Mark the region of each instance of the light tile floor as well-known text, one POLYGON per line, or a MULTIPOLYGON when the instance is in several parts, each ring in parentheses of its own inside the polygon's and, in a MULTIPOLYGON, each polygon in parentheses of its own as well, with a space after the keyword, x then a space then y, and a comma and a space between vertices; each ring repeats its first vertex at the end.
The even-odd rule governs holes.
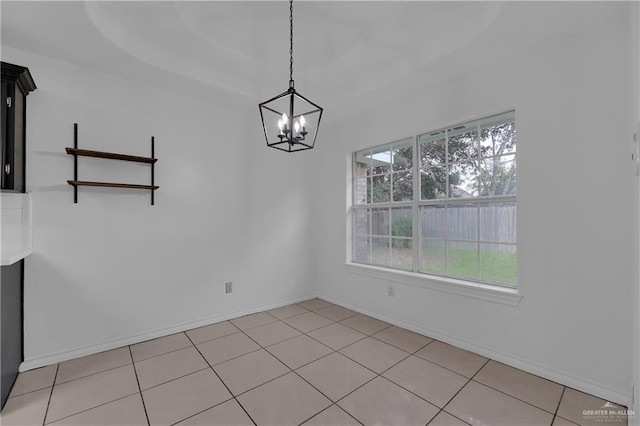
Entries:
MULTIPOLYGON (((599 410, 606 401, 432 339, 318 299, 307 301, 247 316, 26 372, 19 375, 1 415, 1 425, 228 425, 433 425, 602 425, 603 418, 583 416, 583 410, 599 410)), ((618 425, 627 424, 627 418, 609 419, 618 425)))

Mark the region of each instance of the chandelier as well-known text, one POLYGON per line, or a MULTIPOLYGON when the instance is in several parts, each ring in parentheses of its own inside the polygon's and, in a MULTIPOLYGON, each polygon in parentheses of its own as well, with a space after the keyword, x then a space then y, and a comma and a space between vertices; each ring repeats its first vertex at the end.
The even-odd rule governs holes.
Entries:
POLYGON ((267 146, 289 152, 313 149, 323 109, 303 96, 295 90, 293 76, 293 0, 290 0, 290 41, 289 88, 284 92, 266 101, 259 104, 260 113, 267 146))

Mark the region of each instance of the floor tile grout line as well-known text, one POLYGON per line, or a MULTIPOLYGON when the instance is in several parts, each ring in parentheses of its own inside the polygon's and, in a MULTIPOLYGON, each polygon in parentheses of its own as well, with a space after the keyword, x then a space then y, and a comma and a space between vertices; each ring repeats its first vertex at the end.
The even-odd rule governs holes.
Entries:
POLYGON ((237 328, 242 332, 265 325, 267 325, 273 323, 271 322, 280 321, 279 319, 265 311, 259 311, 261 312, 256 312, 252 314, 245 315, 240 317, 234 318, 227 320, 230 322, 237 328), (260 313, 264 313, 268 315, 276 321, 274 321, 273 321, 256 325, 257 326, 248 327, 244 330, 234 323, 232 321, 236 320, 253 315, 260 314, 260 313))
MULTIPOLYGON (((461 373, 436 362, 432 360, 424 358, 416 353, 420 351, 416 351, 413 355, 425 361, 429 362, 449 371, 459 375, 469 380, 471 380, 471 378, 470 378, 465 375, 461 373)), ((488 361, 491 361, 491 359, 485 358, 488 360, 480 367, 481 370, 488 361)), ((424 346, 428 346, 430 344, 428 344, 424 346)), ((476 372, 473 376, 475 376, 476 372)), ((486 357, 481 357, 484 358, 486 357)))
POLYGON ((330 400, 332 403, 327 407, 308 418, 299 423, 298 422, 298 426, 302 426, 307 422, 312 419, 321 414, 329 409, 334 406, 338 409, 342 411, 361 425, 364 426, 364 424, 357 419, 352 415, 345 410, 334 402, 330 400))
MULTIPOLYGON (((43 390, 51 388, 53 385, 49 385, 51 386, 46 386, 26 392, 20 394, 12 395, 7 398, 7 402, 8 401, 13 398, 20 397, 34 393, 34 392, 43 391, 43 390)), ((53 365, 55 364, 50 364, 53 365)), ((22 374, 24 373, 19 373, 22 374)))
MULTIPOLYGON (((227 390, 233 399, 242 409, 253 423, 257 426, 257 424, 245 408, 229 388, 228 386, 215 370, 213 366, 209 362, 199 349, 194 345, 202 357, 209 366, 209 367, 224 386, 227 390)), ((191 342, 191 338, 187 335, 187 336, 191 342)), ((207 409, 213 408, 212 406, 207 409)), ((214 407, 216 406, 218 405, 214 405, 214 407)), ((182 419, 182 421, 186 419, 182 419)))
MULTIPOLYGON (((372 370, 372 368, 368 367, 365 365, 347 355, 340 352, 341 350, 346 349, 346 347, 337 352, 362 366, 372 371, 379 376, 381 376, 392 368, 396 366, 411 356, 411 354, 405 351, 402 351, 407 355, 389 367, 385 369, 381 372, 379 373, 376 371, 372 370)), ((353 344, 358 343, 357 341, 353 344)))
POLYGON ((563 388, 557 405, 555 410, 554 415, 552 419, 552 426, 554 423, 556 418, 559 417, 558 414, 559 408, 561 404, 564 394, 566 390, 566 386, 563 386, 563 388))
POLYGON ((428 422, 426 426, 429 426, 434 421, 436 417, 442 413, 444 413, 460 421, 466 425, 472 426, 471 425, 471 424, 448 412, 442 408, 440 408, 437 414, 428 422))
MULTIPOLYGON (((211 410, 220 406, 221 405, 231 401, 234 400, 233 395, 231 397, 223 401, 216 404, 205 409, 188 416, 173 423, 170 423, 170 426, 174 426, 179 424, 185 421, 201 414, 207 411, 211 410)), ((254 424, 255 426, 255 421, 254 424)))
POLYGON ((145 392, 155 388, 166 384, 185 377, 201 372, 208 369, 209 367, 210 366, 206 366, 195 371, 190 372, 163 382, 144 389, 141 389, 141 392, 145 392))
POLYGON ((44 424, 48 425, 77 415, 94 409, 98 408, 129 397, 139 394, 139 390, 135 392, 121 396, 115 399, 105 402, 99 404, 82 410, 66 416, 56 419, 51 422, 44 424))
POLYGON ((330 349, 332 349, 328 346, 321 342, 318 342, 318 340, 311 338, 313 337, 307 336, 307 333, 301 331, 298 335, 292 337, 288 337, 285 339, 278 342, 276 342, 266 346, 262 346, 263 349, 266 349, 272 347, 281 343, 287 342, 290 340, 297 339, 297 338, 302 336, 306 336, 325 346, 330 349))
MULTIPOLYGON (((313 312, 316 313, 318 315, 331 320, 335 322, 339 322, 344 321, 357 315, 359 314, 354 312, 354 315, 350 315, 346 317, 339 319, 335 319, 322 314, 316 311, 313 312)), ((320 308, 323 309, 325 308, 320 308)))
POLYGON ((489 363, 490 359, 487 359, 479 369, 473 374, 471 378, 468 378, 467 382, 462 386, 458 390, 443 406, 441 410, 461 420, 456 416, 446 410, 447 406, 453 401, 462 390, 468 386, 468 385, 479 372, 489 363))
MULTIPOLYGON (((332 347, 307 333, 303 333, 312 339, 324 345, 337 352, 351 345, 361 341, 365 339, 370 336, 364 335, 364 337, 359 339, 339 348, 340 349, 335 349, 332 347)), ((317 331, 324 327, 321 327, 317 329, 309 332, 310 333, 317 331)), ((332 325, 338 324, 340 323, 334 322, 334 324, 326 325, 325 327, 328 327, 332 325)), ((364 333, 359 333, 362 334, 364 333)))
POLYGON ((288 367, 291 371, 294 371, 307 366, 308 365, 312 363, 328 356, 336 352, 336 351, 331 348, 327 347, 329 346, 323 345, 327 348, 332 351, 327 354, 320 356, 320 357, 299 366, 295 368, 293 368, 289 366, 275 354, 268 349, 272 346, 263 348, 266 351, 288 367))
MULTIPOLYGON (((183 333, 188 334, 186 333, 190 332, 221 324, 226 323, 227 323, 239 331, 239 330, 235 324, 231 323, 231 320, 236 318, 231 318, 231 319, 225 320, 220 321, 201 326, 198 327, 185 330, 183 333)), ((221 336, 219 337, 223 337, 225 336, 221 336)), ((209 339, 212 340, 214 339, 209 339)), ((196 343, 191 343, 194 344, 196 343)))
MULTIPOLYGON (((300 308, 305 310, 305 312, 293 314, 283 318, 277 318, 281 321, 298 315, 302 315, 306 313, 311 312, 305 308, 295 305, 298 306, 300 308)), ((292 305, 285 305, 285 306, 278 308, 271 309, 267 311, 263 311, 269 313, 270 315, 275 317, 276 316, 268 311, 275 310, 287 307, 292 305)))
POLYGON ((155 355, 140 359, 136 360, 135 360, 132 355, 132 362, 134 363, 138 363, 146 361, 164 355, 182 350, 186 349, 194 345, 190 344, 189 345, 179 348, 169 350, 155 355))
MULTIPOLYGON (((200 341, 197 343, 192 343, 193 346, 195 346, 210 342, 239 333, 243 332, 242 331, 236 327, 236 331, 220 336, 211 339, 203 340, 205 341, 200 341)), ((187 336, 191 341, 191 339, 187 334, 187 336)))
MULTIPOLYGON (((305 334, 319 329, 325 327, 329 326, 338 322, 331 320, 332 322, 328 324, 324 324, 318 327, 314 328, 310 330, 304 331, 300 329, 295 327, 294 325, 287 323, 283 320, 281 321, 286 324, 300 332, 305 334)), ((330 320, 327 318, 326 318, 326 319, 330 320)))
POLYGON ((146 404, 143 397, 139 379, 138 376, 137 371, 134 360, 133 361, 133 356, 131 348, 131 345, 129 345, 128 348, 130 356, 132 361, 134 372, 136 378, 136 382, 138 387, 139 394, 142 401, 144 411, 147 422, 147 425, 151 425, 150 424, 148 413, 146 408, 146 404))
MULTIPOLYGON (((286 367, 289 371, 283 374, 273 378, 250 389, 237 395, 238 397, 243 395, 257 388, 280 378, 290 373, 294 374, 318 392, 331 402, 330 406, 336 403, 331 398, 308 381, 297 372, 289 367, 282 361, 277 357, 269 352, 266 347, 260 347, 275 358, 286 367)), ((334 351, 318 359, 321 359, 334 353, 338 352, 332 348, 329 348, 334 351)), ((306 421, 318 414, 316 412, 313 416, 305 420, 306 421)), ((246 336, 252 340, 251 336, 246 336)), ((255 343, 259 345, 259 343, 254 341, 255 343)), ((316 360, 311 362, 318 361, 316 360)))
MULTIPOLYGON (((555 416, 554 412, 549 411, 543 408, 537 406, 530 402, 524 400, 506 392, 481 382, 472 379, 471 381, 475 383, 486 387, 502 394, 508 396, 526 404, 543 411, 547 413, 555 416)), ((561 394, 561 396, 564 392, 564 388, 561 394)), ((561 400, 559 400, 558 405, 560 401, 561 400)))
MULTIPOLYGON (((393 326, 392 324, 387 323, 385 323, 389 325, 383 328, 372 332, 372 333, 368 334, 365 332, 361 330, 359 330, 347 324, 342 324, 344 323, 342 322, 354 317, 351 317, 341 321, 337 321, 335 322, 344 326, 352 329, 368 336, 372 336, 372 335, 385 330, 393 326)), ((369 317, 377 321, 383 322, 385 321, 378 320, 372 317, 369 317)), ((359 314, 365 316, 367 315, 361 314, 359 314)))
POLYGON ((48 413, 49 407, 51 402, 54 386, 55 388, 55 383, 57 376, 60 364, 58 363, 56 367, 56 371, 54 375, 54 379, 52 384, 47 403, 47 407, 46 407, 44 416, 42 422, 42 426, 46 425, 46 420, 48 413))
POLYGON ((132 365, 134 363, 128 363, 114 367, 111 367, 107 369, 96 372, 79 377, 69 380, 63 382, 57 383, 54 382, 55 385, 62 385, 77 381, 83 379, 103 373, 115 370, 116 369, 128 366, 128 365, 132 365))
MULTIPOLYGON (((478 384, 486 387, 510 397, 543 411, 547 413, 551 414, 555 417, 556 414, 535 405, 503 391, 481 382, 475 379, 482 369, 491 362, 497 362, 487 357, 487 362, 485 362, 481 368, 474 374, 470 380, 478 384)), ((563 387, 555 412, 557 412, 558 409, 566 388, 567 387, 562 385, 555 383, 563 387)), ((541 378, 540 376, 532 375, 539 378, 541 378)), ((524 371, 525 370, 519 370, 524 371)))
POLYGON ((381 376, 374 372, 375 375, 369 380, 368 380, 345 395, 337 400, 335 402, 336 405, 339 405, 339 402, 344 400, 346 398, 352 394, 377 378, 381 376))
POLYGON ((375 334, 368 336, 386 344, 387 344, 395 348, 402 350, 411 354, 412 355, 421 350, 425 347, 427 346, 434 341, 434 340, 419 347, 417 350, 410 352, 405 349, 388 342, 383 340, 378 337, 375 337, 376 332, 375 334))
POLYGON ((263 345, 256 340, 252 338, 252 340, 263 348, 269 347, 283 342, 299 337, 304 334, 304 333, 287 324, 283 322, 283 324, 284 324, 294 329, 298 334, 295 335, 290 337, 285 338, 285 339, 274 342, 267 345, 263 345))

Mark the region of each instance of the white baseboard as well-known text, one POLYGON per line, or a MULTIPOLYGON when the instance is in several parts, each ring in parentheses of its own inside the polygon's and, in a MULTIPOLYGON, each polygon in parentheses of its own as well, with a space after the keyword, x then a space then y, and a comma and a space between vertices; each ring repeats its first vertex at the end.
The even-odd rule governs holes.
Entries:
POLYGON ((194 321, 190 321, 159 329, 149 331, 124 338, 110 341, 101 344, 82 347, 69 350, 26 359, 19 365, 19 372, 22 372, 41 367, 121 347, 180 332, 255 313, 284 306, 292 303, 296 303, 316 297, 314 293, 306 296, 291 299, 281 300, 263 305, 213 316, 194 321))
POLYGON ((629 406, 630 401, 628 393, 581 378, 570 375, 553 368, 539 364, 523 358, 489 348, 433 329, 420 326, 416 324, 397 320, 368 310, 359 306, 350 304, 318 292, 317 297, 327 301, 386 322, 475 353, 485 357, 522 370, 549 380, 593 395, 614 403, 629 406))

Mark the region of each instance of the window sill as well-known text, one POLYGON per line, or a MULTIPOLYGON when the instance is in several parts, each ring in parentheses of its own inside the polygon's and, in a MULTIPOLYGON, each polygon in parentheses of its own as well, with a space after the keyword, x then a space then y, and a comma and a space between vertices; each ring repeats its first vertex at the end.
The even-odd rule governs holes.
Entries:
POLYGON ((517 306, 522 298, 522 294, 516 289, 507 288, 472 282, 405 271, 395 270, 367 265, 352 263, 345 263, 344 268, 348 272, 366 276, 400 283, 474 298, 508 305, 517 306))

